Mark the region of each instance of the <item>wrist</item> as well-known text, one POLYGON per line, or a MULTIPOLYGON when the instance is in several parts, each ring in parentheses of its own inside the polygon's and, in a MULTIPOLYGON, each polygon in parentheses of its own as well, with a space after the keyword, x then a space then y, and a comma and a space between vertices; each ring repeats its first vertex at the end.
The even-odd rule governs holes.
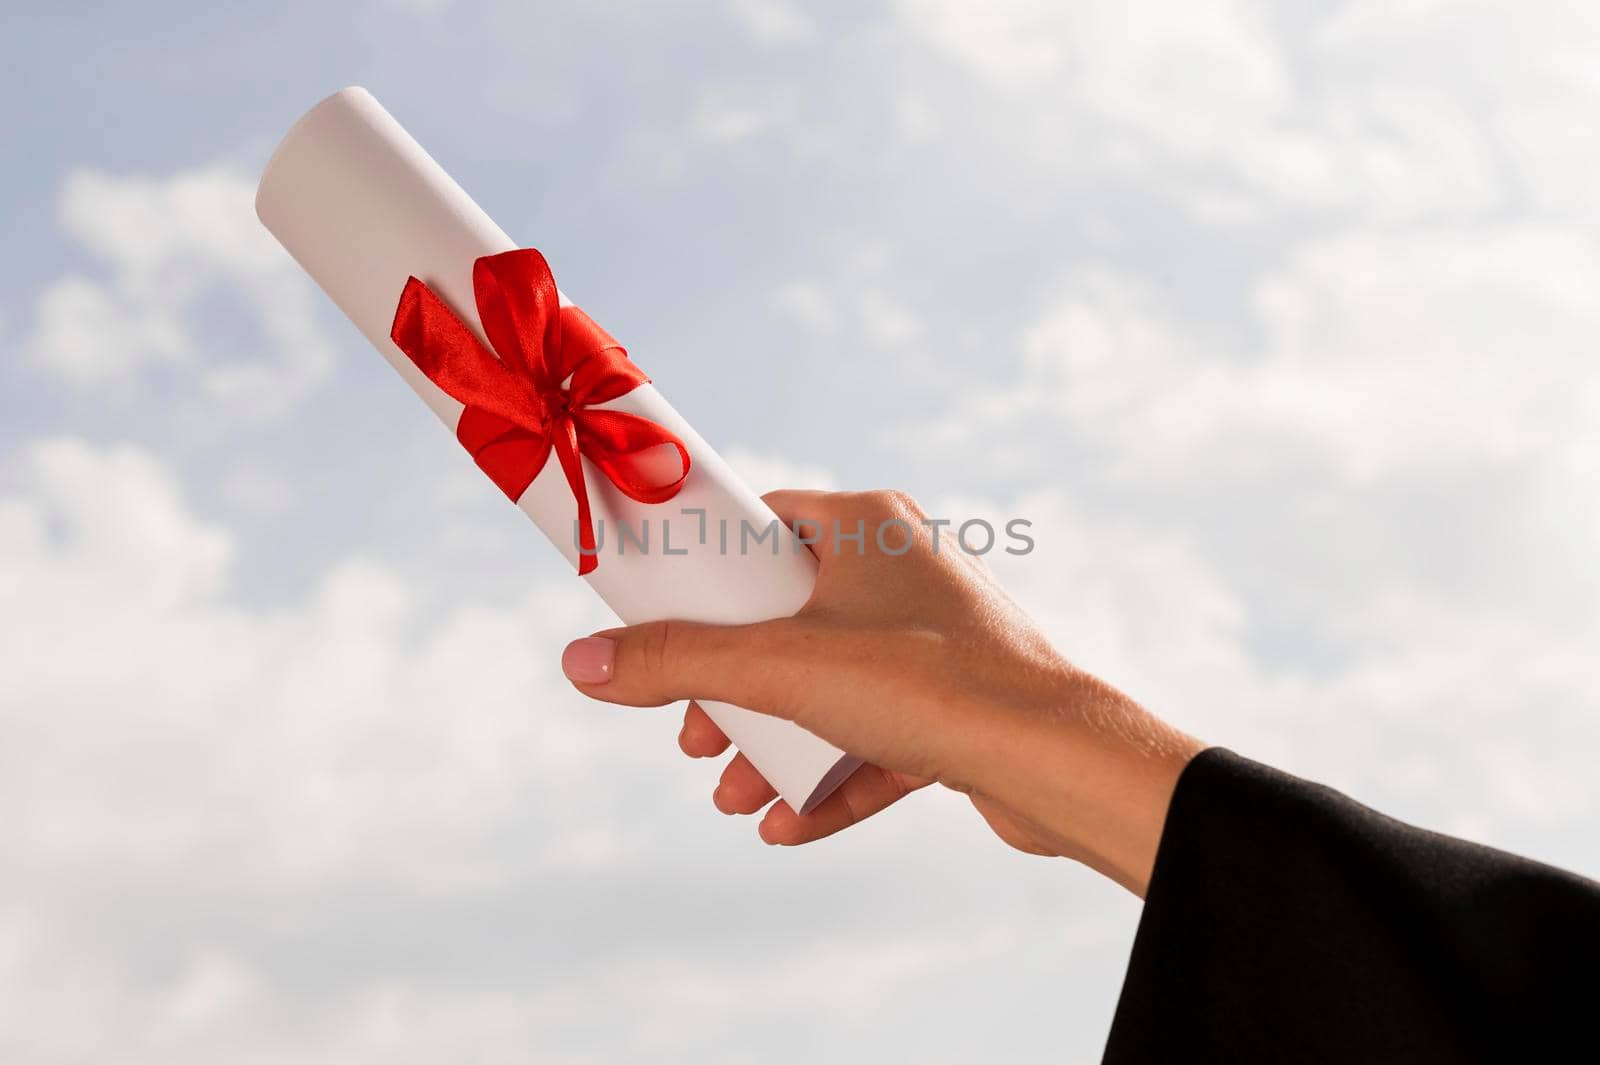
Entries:
POLYGON ((1054 706, 1043 713, 1027 715, 1015 732, 1008 770, 975 788, 1027 820, 1064 856, 1081 862, 1143 897, 1147 888, 1173 793, 1185 766, 1207 745, 1161 721, 1118 691, 1088 675, 1076 671, 1062 679, 1054 706))

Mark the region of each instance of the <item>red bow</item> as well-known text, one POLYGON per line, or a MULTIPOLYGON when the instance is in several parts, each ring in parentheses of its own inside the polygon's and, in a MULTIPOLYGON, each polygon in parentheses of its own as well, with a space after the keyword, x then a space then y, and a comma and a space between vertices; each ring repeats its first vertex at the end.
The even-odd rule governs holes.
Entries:
POLYGON ((687 478, 691 460, 682 440, 662 426, 636 415, 592 406, 624 395, 650 379, 627 358, 625 350, 579 308, 560 306, 557 288, 545 258, 537 250, 523 249, 477 259, 473 268, 474 291, 480 320, 494 351, 490 352, 438 296, 416 277, 410 277, 401 295, 390 337, 434 384, 465 406, 456 434, 478 464, 513 502, 521 497, 555 450, 577 504, 580 542, 579 574, 595 570, 598 554, 580 454, 590 460, 629 498, 652 505, 675 497, 687 478), (665 482, 649 477, 645 455, 664 445, 675 448, 682 467, 676 479, 665 482))

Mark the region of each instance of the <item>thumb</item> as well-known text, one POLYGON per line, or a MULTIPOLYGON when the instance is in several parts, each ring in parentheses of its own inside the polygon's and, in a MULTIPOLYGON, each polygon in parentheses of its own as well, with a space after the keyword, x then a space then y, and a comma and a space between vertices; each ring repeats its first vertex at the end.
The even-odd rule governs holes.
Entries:
POLYGON ((598 700, 633 706, 655 706, 685 699, 715 700, 778 716, 791 717, 786 695, 797 689, 794 680, 799 670, 794 658, 793 619, 785 618, 745 625, 723 626, 684 621, 658 621, 605 631, 569 643, 562 655, 562 671, 579 690, 598 700))

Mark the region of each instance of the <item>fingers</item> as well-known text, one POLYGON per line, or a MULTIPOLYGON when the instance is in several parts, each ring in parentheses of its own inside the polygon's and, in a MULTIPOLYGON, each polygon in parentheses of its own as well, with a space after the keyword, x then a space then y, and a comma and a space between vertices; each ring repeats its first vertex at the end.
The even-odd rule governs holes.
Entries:
MULTIPOLYGON (((713 803, 722 812, 728 814, 753 814, 776 798, 776 792, 743 753, 737 753, 725 766, 713 795, 713 803)), ((731 746, 729 739, 696 702, 691 702, 685 714, 685 722, 679 738, 680 749, 692 757, 715 757, 731 746)))
MULTIPOLYGON (((722 812, 728 814, 754 814, 776 797, 776 792, 743 753, 736 753, 725 767, 713 795, 713 803, 722 812)), ((680 748, 691 757, 715 757, 731 746, 729 739, 697 703, 691 702, 686 712, 684 725, 679 737, 680 748)))
POLYGON ((888 771, 874 765, 865 765, 852 774, 837 790, 808 814, 798 816, 786 802, 777 802, 768 810, 759 827, 761 838, 768 844, 790 846, 811 842, 833 834, 862 821, 881 811, 911 792, 926 785, 928 781, 888 771))
POLYGON ((686 709, 683 726, 679 735, 679 747, 687 756, 698 758, 714 757, 723 753, 730 744, 729 739, 697 703, 691 701, 686 709))
POLYGON ((799 671, 812 645, 793 619, 784 618, 747 625, 722 626, 680 621, 661 621, 610 630, 572 642, 562 653, 562 670, 577 688, 593 698, 624 705, 656 706, 691 697, 729 702, 752 710, 787 717, 790 698, 798 688, 799 671))
MULTIPOLYGON (((801 817, 785 802, 774 802, 759 826, 759 834, 767 844, 796 845, 824 838, 880 812, 911 792, 927 785, 929 781, 867 765, 858 770, 815 810, 801 817)), ((726 764, 712 797, 714 806, 724 814, 754 814, 773 801, 778 793, 742 753, 738 753, 726 764)), ((696 704, 691 703, 679 745, 693 757, 713 756, 728 748, 729 741, 696 704)))
POLYGON ((713 794, 713 803, 724 814, 752 814, 763 808, 777 796, 776 791, 741 752, 729 761, 713 794))

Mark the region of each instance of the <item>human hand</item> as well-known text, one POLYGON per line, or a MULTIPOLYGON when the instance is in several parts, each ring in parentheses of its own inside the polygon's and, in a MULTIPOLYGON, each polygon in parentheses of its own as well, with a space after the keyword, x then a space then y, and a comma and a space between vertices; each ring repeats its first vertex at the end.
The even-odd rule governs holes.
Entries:
MULTIPOLYGON (((1183 765, 1205 745, 1170 727, 1109 686, 1069 664, 1001 588, 979 559, 961 550, 953 537, 931 538, 921 509, 904 494, 781 491, 764 498, 784 522, 823 530, 814 545, 820 572, 811 600, 793 617, 735 626, 660 621, 601 633, 568 645, 562 665, 579 690, 597 699, 638 707, 688 698, 716 699, 789 719, 868 762, 813 811, 799 816, 783 802, 773 804, 759 826, 766 842, 793 845, 819 839, 870 816, 932 781, 966 794, 1001 840, 1028 853, 1066 856, 1084 862, 1142 896, 1153 862, 1168 802, 1183 765), (870 530, 861 547, 835 545, 833 531, 899 519, 915 532, 910 550, 896 556, 880 551, 870 530)), ((713 800, 724 813, 756 813, 776 794, 744 756, 735 755, 723 772, 713 800)), ((679 741, 686 754, 712 758, 727 749, 727 737, 691 702, 679 741)))

